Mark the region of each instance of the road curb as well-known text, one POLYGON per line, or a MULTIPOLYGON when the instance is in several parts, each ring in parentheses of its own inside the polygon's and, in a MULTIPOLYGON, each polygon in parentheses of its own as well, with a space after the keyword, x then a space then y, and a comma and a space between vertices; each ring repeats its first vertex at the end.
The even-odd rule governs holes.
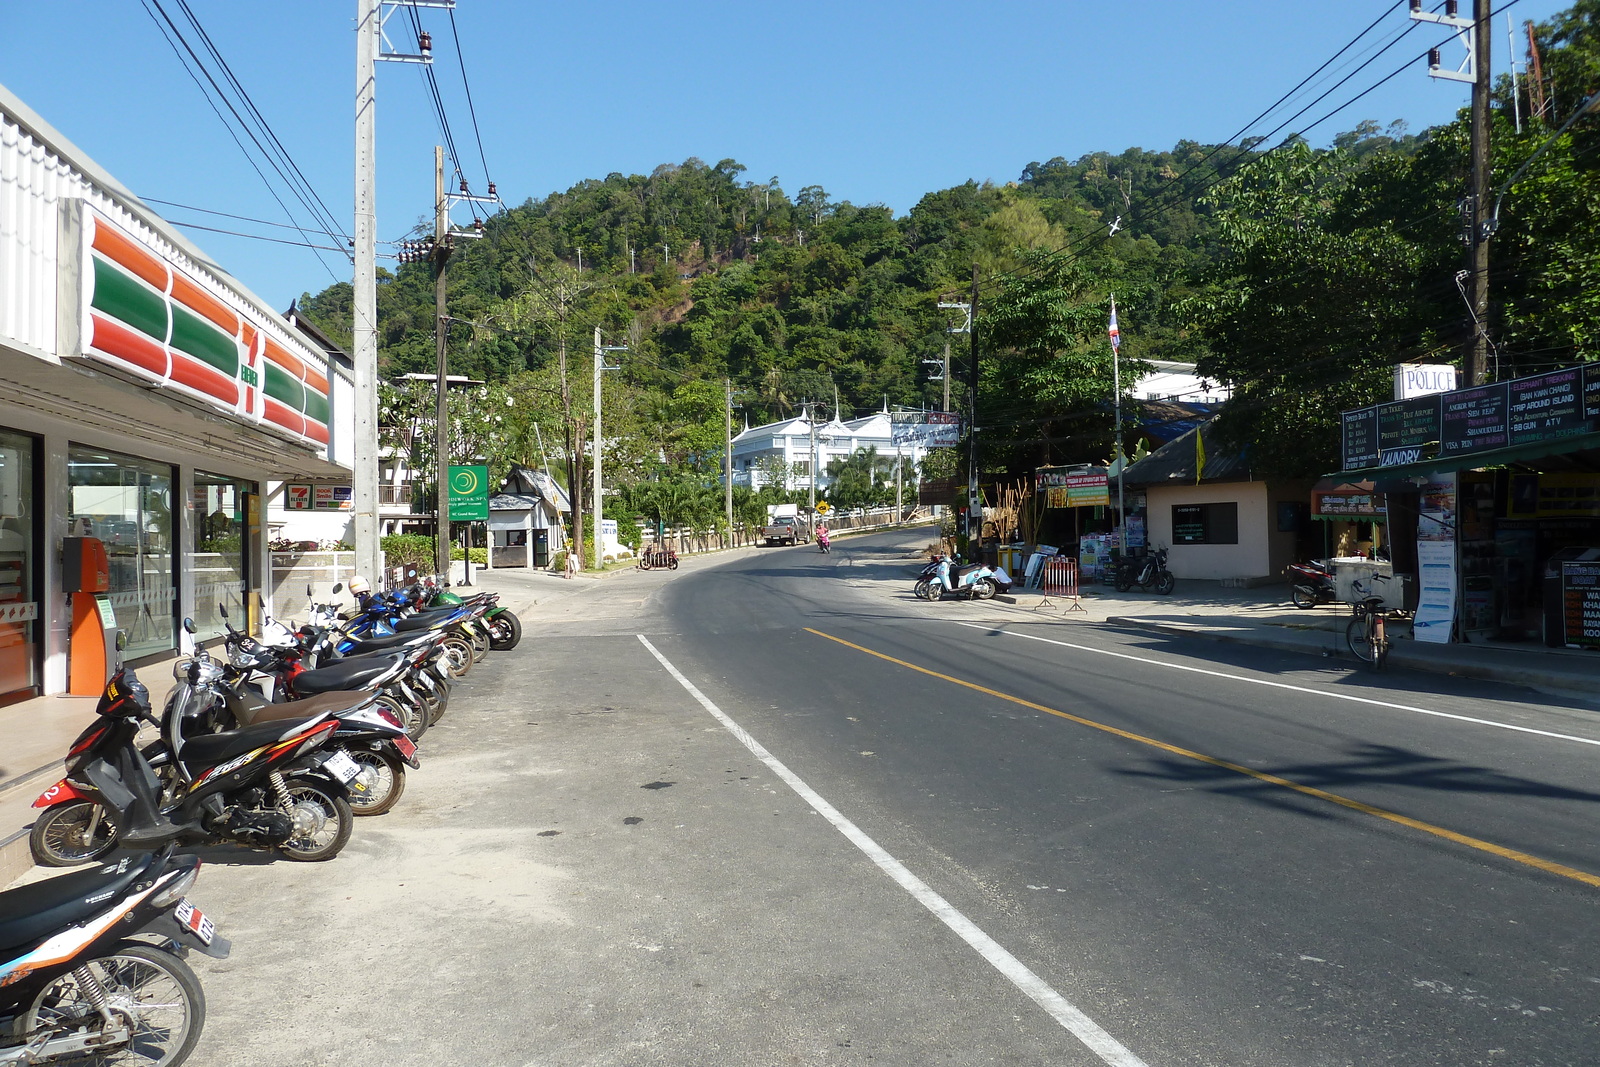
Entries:
MULTIPOLYGON (((1533 689, 1593 699, 1593 678, 1571 677, 1546 669, 1480 661, 1444 662, 1425 656, 1412 655, 1403 643, 1392 646, 1387 662, 1393 666, 1439 674, 1526 686, 1533 689)), ((1306 643, 1257 632, 1244 636, 1121 616, 1107 617, 1107 624, 1178 636, 1185 636, 1330 658, 1346 658, 1336 649, 1310 647, 1306 643)))

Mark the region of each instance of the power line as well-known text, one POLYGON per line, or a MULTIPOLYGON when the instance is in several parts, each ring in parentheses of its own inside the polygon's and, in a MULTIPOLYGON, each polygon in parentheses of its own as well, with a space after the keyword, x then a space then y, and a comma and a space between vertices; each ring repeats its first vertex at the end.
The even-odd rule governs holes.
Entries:
POLYGON ((299 247, 330 251, 347 252, 347 250, 336 246, 315 244, 308 241, 296 241, 207 226, 173 219, 166 219, 169 224, 185 228, 299 247))
MULTIPOLYGON (((261 179, 268 192, 283 210, 285 215, 294 223, 294 227, 305 239, 308 246, 312 245, 310 237, 298 223, 293 213, 287 206, 252 155, 244 146, 234 129, 223 116, 211 94, 207 93, 193 67, 184 60, 183 54, 179 49, 179 43, 194 56, 168 16, 162 10, 158 19, 156 12, 151 10, 151 2, 159 9, 159 0, 140 0, 178 59, 180 64, 199 88, 202 96, 214 112, 249 164, 261 179)), ((318 253, 317 258, 336 284, 342 279, 329 267, 325 259, 318 253)))
MULTIPOLYGON (((139 198, 146 203, 155 204, 213 215, 261 225, 298 231, 301 228, 292 224, 280 223, 182 203, 145 196, 139 198)), ((345 251, 343 248, 334 250, 345 251)))
POLYGON ((492 183, 492 176, 488 167, 468 80, 455 20, 454 7, 448 9, 451 27, 469 111, 486 181, 492 183))

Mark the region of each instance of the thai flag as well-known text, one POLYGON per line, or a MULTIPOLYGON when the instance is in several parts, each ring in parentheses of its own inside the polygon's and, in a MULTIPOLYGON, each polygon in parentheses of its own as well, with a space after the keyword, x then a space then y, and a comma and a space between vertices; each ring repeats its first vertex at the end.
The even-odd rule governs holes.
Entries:
POLYGON ((1114 298, 1112 296, 1111 305, 1109 327, 1109 336, 1114 352, 1119 352, 1120 348, 1120 336, 1114 298))

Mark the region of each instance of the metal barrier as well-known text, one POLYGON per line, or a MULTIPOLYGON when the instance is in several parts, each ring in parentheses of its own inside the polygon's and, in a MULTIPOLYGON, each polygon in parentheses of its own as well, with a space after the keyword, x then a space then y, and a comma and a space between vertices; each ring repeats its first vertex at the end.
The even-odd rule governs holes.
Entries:
POLYGON ((1044 561, 1039 588, 1044 595, 1039 607, 1049 606, 1049 599, 1053 596, 1073 601, 1068 611, 1085 611, 1080 602, 1078 562, 1076 558, 1053 557, 1044 561))

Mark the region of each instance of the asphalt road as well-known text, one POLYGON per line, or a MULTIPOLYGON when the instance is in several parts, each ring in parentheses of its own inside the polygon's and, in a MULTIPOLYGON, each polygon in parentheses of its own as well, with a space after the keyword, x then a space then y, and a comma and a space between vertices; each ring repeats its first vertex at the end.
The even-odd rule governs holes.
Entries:
POLYGON ((331 864, 301 865, 215 848, 193 896, 236 945, 229 962, 198 961, 212 1009, 198 1064, 611 1064, 1501 1065, 1592 1064, 1600 1060, 1600 963, 1596 963, 1600 717, 1517 690, 1397 671, 1374 677, 1301 656, 1035 618, 1006 606, 920 602, 909 597, 903 534, 841 539, 828 557, 809 547, 769 549, 588 583, 526 620, 523 646, 477 667, 422 747, 424 765, 391 815, 359 821, 348 850, 331 864))

